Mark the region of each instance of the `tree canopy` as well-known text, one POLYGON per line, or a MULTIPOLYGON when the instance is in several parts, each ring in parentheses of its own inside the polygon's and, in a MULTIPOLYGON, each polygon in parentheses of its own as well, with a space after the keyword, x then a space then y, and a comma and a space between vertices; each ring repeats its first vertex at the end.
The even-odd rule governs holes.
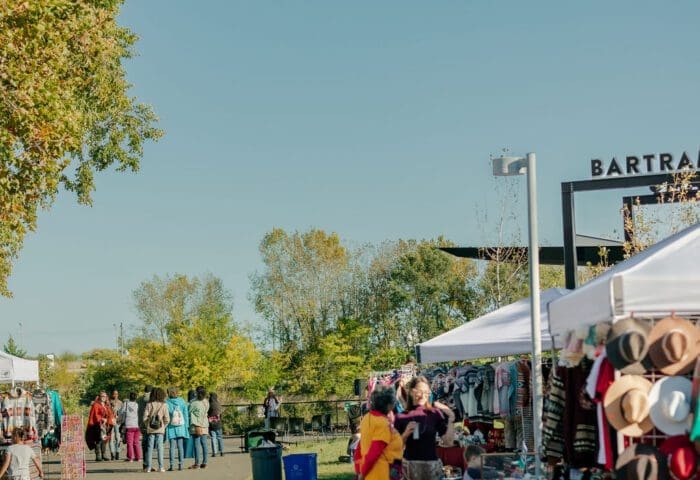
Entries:
POLYGON ((128 94, 130 86, 126 79, 124 60, 132 57, 136 35, 116 22, 122 0, 6 0, 0 4, 0 294, 10 295, 7 283, 13 262, 20 252, 26 233, 36 228, 38 208, 50 208, 61 185, 76 194, 79 203, 89 205, 94 187, 94 173, 113 167, 120 171, 138 171, 145 141, 158 139, 163 132, 154 126, 157 119, 150 107, 139 102, 128 94))

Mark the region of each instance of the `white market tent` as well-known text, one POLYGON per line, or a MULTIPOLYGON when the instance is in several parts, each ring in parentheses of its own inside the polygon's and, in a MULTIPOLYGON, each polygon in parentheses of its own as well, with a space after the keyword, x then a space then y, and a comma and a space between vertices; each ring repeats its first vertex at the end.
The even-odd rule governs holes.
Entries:
POLYGON ((0 383, 7 383, 26 382, 39 382, 39 362, 35 360, 31 360, 25 359, 11 355, 3 351, 0 351, 0 383))
POLYGON ((604 321, 610 321, 632 315, 647 316, 664 316, 674 312, 680 314, 697 314, 700 310, 700 224, 696 224, 664 240, 616 265, 601 275, 563 297, 548 305, 551 333, 559 344, 565 332, 604 321))
MULTIPOLYGON (((532 342, 530 316, 530 299, 526 298, 480 317, 418 345, 417 350, 420 363, 430 363, 456 361, 528 353, 532 351, 532 342)), ((543 349, 552 349, 552 344, 548 324, 547 308, 548 303, 567 294, 567 289, 553 288, 541 292, 540 300, 541 308, 541 336, 543 349)))

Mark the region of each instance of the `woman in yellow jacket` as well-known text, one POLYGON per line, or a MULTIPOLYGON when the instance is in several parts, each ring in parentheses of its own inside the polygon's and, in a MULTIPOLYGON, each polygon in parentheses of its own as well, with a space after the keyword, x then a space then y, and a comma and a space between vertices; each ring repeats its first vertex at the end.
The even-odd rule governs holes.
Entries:
POLYGON ((392 419, 394 406, 397 401, 392 387, 377 386, 373 391, 370 397, 371 411, 363 417, 360 426, 361 437, 359 451, 359 480, 401 480, 401 461, 403 454, 403 442, 400 434, 394 429, 392 419))

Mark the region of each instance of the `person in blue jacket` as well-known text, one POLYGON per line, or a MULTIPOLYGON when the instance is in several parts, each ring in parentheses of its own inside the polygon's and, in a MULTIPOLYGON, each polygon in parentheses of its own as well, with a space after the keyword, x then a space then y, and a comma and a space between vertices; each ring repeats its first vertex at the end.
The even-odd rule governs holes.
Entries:
POLYGON ((189 414, 188 405, 183 398, 179 397, 178 389, 171 386, 168 390, 168 398, 166 402, 168 409, 170 418, 170 422, 166 428, 166 438, 169 442, 169 456, 170 466, 168 471, 174 471, 174 456, 175 448, 177 445, 178 459, 178 470, 183 470, 183 464, 185 453, 185 441, 190 437, 189 430, 189 414))

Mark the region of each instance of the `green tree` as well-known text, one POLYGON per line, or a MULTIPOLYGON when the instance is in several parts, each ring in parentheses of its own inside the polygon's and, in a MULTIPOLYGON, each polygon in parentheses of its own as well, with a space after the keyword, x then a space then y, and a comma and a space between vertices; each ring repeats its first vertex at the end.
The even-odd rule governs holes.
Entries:
POLYGON ((10 335, 6 343, 4 344, 3 349, 8 354, 23 358, 27 356, 27 351, 17 344, 17 343, 12 335, 10 335))
POLYGON ((139 361, 128 378, 139 384, 151 383, 188 387, 199 385, 212 388, 240 386, 253 379, 259 354, 251 340, 239 332, 233 321, 231 296, 219 279, 211 275, 190 278, 183 275, 162 278, 155 276, 151 281, 142 283, 134 293, 135 305, 142 322, 138 335, 126 342, 128 358, 139 361))
POLYGON ((476 310, 476 292, 473 287, 477 271, 474 261, 456 258, 441 251, 436 247, 452 245, 440 238, 433 241, 424 241, 416 243, 409 251, 400 256, 390 272, 390 279, 388 285, 393 318, 399 323, 402 334, 393 339, 410 351, 417 344, 455 327, 474 317, 476 310))
POLYGON ((51 207, 60 185, 76 193, 79 204, 90 204, 94 185, 94 174, 114 166, 119 171, 138 171, 144 141, 158 139, 163 133, 154 126, 157 119, 151 109, 130 96, 123 62, 133 55, 136 35, 116 23, 122 0, 88 1, 54 0, 6 0, 0 4, 0 294, 10 296, 7 284, 13 261, 17 258, 27 232, 36 229, 38 209, 51 207))
POLYGON ((344 313, 344 302, 351 276, 350 263, 350 253, 343 247, 337 234, 328 234, 322 230, 314 229, 302 233, 296 232, 290 234, 276 227, 263 237, 259 247, 264 265, 264 270, 251 276, 251 298, 257 310, 266 320, 274 346, 283 349, 290 344, 297 344, 301 350, 312 346, 335 327, 335 323, 344 313))

